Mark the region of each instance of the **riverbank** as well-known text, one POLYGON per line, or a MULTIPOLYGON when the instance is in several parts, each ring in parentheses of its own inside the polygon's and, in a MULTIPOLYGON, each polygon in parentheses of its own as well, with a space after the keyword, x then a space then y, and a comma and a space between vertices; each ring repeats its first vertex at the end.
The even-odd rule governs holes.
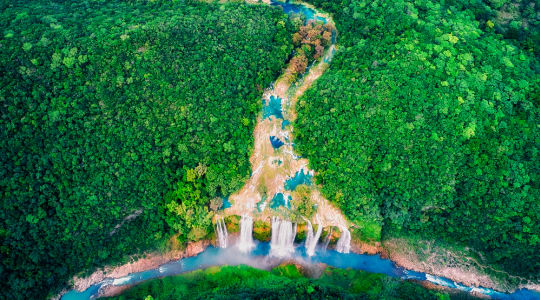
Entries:
POLYGON ((387 257, 397 265, 406 269, 448 278, 456 282, 467 286, 484 287, 507 293, 511 293, 521 289, 528 289, 540 292, 540 284, 531 282, 525 279, 510 275, 503 271, 497 270, 492 267, 481 265, 477 260, 473 258, 471 251, 454 249, 449 246, 442 247, 437 245, 432 241, 414 241, 401 238, 392 238, 383 241, 379 251, 383 256, 387 257), (495 272, 498 276, 494 276, 495 272))
MULTIPOLYGON (((107 266, 102 270, 97 270, 89 276, 83 277, 74 277, 72 281, 73 283, 73 289, 77 291, 83 291, 87 289, 91 286, 107 279, 116 279, 127 276, 130 274, 154 269, 164 264, 184 258, 195 256, 204 251, 213 242, 207 240, 189 243, 184 250, 171 250, 164 253, 153 252, 148 254, 141 258, 120 266, 107 266)), ((60 298, 62 294, 57 297, 60 298)))
MULTIPOLYGON (((314 257, 307 257, 303 246, 302 225, 298 225, 299 230, 295 246, 295 252, 287 257, 280 258, 269 255, 270 245, 264 238, 260 241, 255 243, 254 249, 248 254, 241 253, 235 246, 239 233, 230 233, 229 238, 229 247, 225 249, 207 246, 216 246, 216 242, 207 240, 188 244, 185 250, 173 250, 162 253, 150 253, 145 257, 133 262, 120 266, 106 268, 102 271, 98 271, 87 277, 73 279, 79 292, 89 287, 93 292, 85 291, 86 297, 72 296, 68 299, 87 299, 92 295, 101 296, 111 296, 116 295, 143 281, 155 278, 166 277, 214 266, 233 265, 246 265, 265 270, 269 270, 283 263, 294 264, 302 267, 308 277, 318 278, 327 265, 341 270, 349 268, 363 270, 369 273, 380 273, 406 280, 411 280, 419 282, 426 287, 445 290, 449 287, 453 292, 466 291, 476 296, 482 294, 497 295, 496 299, 507 299, 503 294, 474 287, 478 285, 486 287, 485 278, 476 274, 465 274, 476 281, 467 281, 468 288, 451 281, 458 281, 458 277, 448 278, 461 273, 444 273, 448 270, 437 266, 425 264, 421 261, 407 258, 408 253, 401 251, 397 253, 388 252, 388 248, 378 247, 378 255, 370 255, 356 254, 355 252, 367 253, 363 249, 374 249, 374 245, 367 246, 358 241, 352 241, 351 254, 343 254, 336 252, 331 245, 328 250, 324 250, 321 241, 314 257), (427 274, 414 271, 429 270, 427 274), (407 270, 396 266, 407 266, 407 270)), ((261 236, 267 236, 269 230, 264 230, 261 236)), ((529 289, 535 290, 535 286, 525 286, 529 289)), ((522 299, 536 299, 528 297, 522 299)))

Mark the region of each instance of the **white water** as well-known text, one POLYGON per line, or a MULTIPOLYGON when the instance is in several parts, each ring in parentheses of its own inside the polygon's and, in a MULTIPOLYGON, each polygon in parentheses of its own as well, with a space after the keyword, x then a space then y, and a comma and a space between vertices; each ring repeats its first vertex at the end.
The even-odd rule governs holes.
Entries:
POLYGON ((325 239, 324 245, 323 247, 323 251, 326 251, 331 239, 332 233, 332 228, 334 227, 330 227, 329 231, 325 239))
POLYGON ((113 279, 111 283, 110 281, 109 283, 115 286, 118 286, 126 284, 133 278, 133 277, 129 275, 124 277, 113 279))
POLYGON ((296 234, 296 229, 297 225, 295 222, 294 225, 289 221, 279 219, 278 217, 272 217, 272 233, 270 247, 271 245, 270 254, 272 256, 281 257, 288 256, 294 253, 294 241, 296 234))
POLYGON ((321 224, 317 214, 317 218, 318 226, 317 231, 314 237, 311 221, 307 220, 306 220, 308 224, 308 232, 306 238, 305 246, 306 248, 306 252, 308 256, 313 256, 315 253, 315 249, 317 245, 319 239, 322 232, 323 227, 321 224))
POLYGON ((228 233, 226 225, 223 217, 217 219, 217 228, 216 232, 218 237, 218 243, 220 248, 226 248, 228 243, 228 233))
POLYGON ((247 214, 243 214, 240 223, 240 238, 237 244, 237 246, 241 252, 247 253, 248 252, 253 248, 255 244, 254 244, 252 235, 253 227, 253 218, 247 214))
POLYGON ((346 227, 342 227, 341 230, 341 235, 337 243, 336 250, 341 253, 349 253, 350 251, 350 245, 351 237, 350 233, 346 227))

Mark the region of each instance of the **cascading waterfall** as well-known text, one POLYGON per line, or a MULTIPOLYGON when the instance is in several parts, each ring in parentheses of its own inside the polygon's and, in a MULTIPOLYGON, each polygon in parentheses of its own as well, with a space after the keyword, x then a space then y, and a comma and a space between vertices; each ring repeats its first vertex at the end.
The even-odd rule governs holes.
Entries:
POLYGON ((221 248, 225 248, 227 247, 228 239, 228 233, 226 225, 223 217, 217 219, 216 226, 217 224, 217 230, 216 230, 218 238, 219 247, 221 248))
POLYGON ((270 255, 273 256, 282 257, 287 256, 294 253, 294 241, 296 234, 297 224, 289 221, 279 219, 278 217, 272 217, 272 233, 270 247, 271 245, 270 255))
POLYGON ((330 227, 328 234, 327 234, 324 242, 323 251, 326 251, 331 239, 332 233, 332 231, 333 227, 330 227))
POLYGON ((349 231, 346 227, 342 227, 341 230, 341 235, 337 243, 336 250, 341 253, 349 253, 350 251, 350 246, 351 236, 349 231))
POLYGON ((308 256, 313 256, 315 252, 315 249, 321 234, 323 226, 321 224, 317 214, 318 229, 314 237, 313 232, 313 230, 312 225, 310 221, 306 219, 306 220, 308 224, 308 232, 306 238, 305 246, 306 248, 306 252, 308 256))
POLYGON ((252 238, 253 224, 253 218, 247 214, 243 214, 240 223, 240 238, 238 244, 237 242, 237 246, 240 251, 245 253, 250 251, 254 246, 253 237, 252 238))

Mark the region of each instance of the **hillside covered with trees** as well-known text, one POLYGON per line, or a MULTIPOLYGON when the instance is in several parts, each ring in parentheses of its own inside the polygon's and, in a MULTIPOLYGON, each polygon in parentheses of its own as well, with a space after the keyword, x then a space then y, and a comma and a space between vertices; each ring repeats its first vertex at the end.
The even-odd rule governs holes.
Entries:
MULTIPOLYGON (((129 0, 33 1, 13 0, 0 3, 0 299, 38 299, 57 295, 74 275, 87 274, 106 265, 124 262, 133 256, 175 245, 175 250, 193 241, 214 238, 212 219, 226 197, 239 190, 250 176, 254 133, 263 91, 280 75, 294 83, 317 61, 329 61, 324 51, 337 39, 337 50, 328 68, 296 102, 297 117, 293 124, 295 154, 307 158, 325 197, 336 204, 353 223, 353 235, 372 242, 395 238, 435 241, 443 249, 467 249, 475 261, 500 275, 540 281, 540 44, 538 0, 393 0, 306 0, 331 16, 332 22, 318 15, 311 23, 297 15, 286 16, 280 8, 261 3, 248 5, 242 2, 183 0, 129 0)), ((425 289, 414 283, 359 271, 327 269, 320 279, 305 278, 293 265, 269 271, 240 267, 215 268, 143 283, 118 297, 215 297, 382 298, 445 299, 456 296, 425 289)), ((317 214, 304 186, 293 192, 292 204, 301 212, 300 220, 317 214)))
POLYGON ((280 73, 292 49, 292 25, 280 9, 259 5, 204 3, 196 1, 3 1, 0 5, 0 113, 0 194, 2 199, 0 207, 0 299, 38 299, 55 293, 75 273, 122 260, 128 255, 159 247, 173 233, 180 232, 185 239, 199 239, 211 231, 209 203, 211 199, 227 194, 241 186, 251 170, 248 159, 252 146, 252 136, 262 92, 280 73))
POLYGON ((540 272, 540 189, 539 123, 540 85, 538 51, 538 21, 534 2, 521 1, 520 22, 509 24, 501 19, 504 9, 513 5, 512 1, 497 1, 498 5, 481 1, 388 1, 343 0, 339 1, 309 0, 316 6, 332 14, 339 33, 339 49, 329 68, 297 104, 298 118, 295 125, 297 145, 300 153, 308 158, 327 197, 338 204, 350 219, 360 227, 364 235, 374 240, 397 236, 415 236, 477 251, 481 262, 520 276, 538 280, 540 272))

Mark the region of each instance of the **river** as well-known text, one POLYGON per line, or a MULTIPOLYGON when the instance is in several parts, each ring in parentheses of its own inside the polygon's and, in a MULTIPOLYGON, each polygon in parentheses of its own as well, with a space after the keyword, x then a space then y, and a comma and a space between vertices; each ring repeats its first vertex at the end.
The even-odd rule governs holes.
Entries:
MULTIPOLYGON (((411 279, 430 282, 434 284, 467 292, 479 293, 495 299, 516 299, 525 300, 540 299, 540 294, 526 289, 518 290, 511 294, 507 294, 483 287, 469 287, 446 278, 405 269, 397 266, 392 261, 376 255, 349 253, 340 253, 334 250, 317 248, 313 256, 308 256, 303 245, 295 245, 294 253, 284 259, 270 256, 270 243, 258 242, 249 253, 241 253, 235 245, 227 248, 209 247, 198 255, 166 263, 157 268, 131 274, 122 278, 106 279, 91 286, 84 291, 70 291, 62 296, 62 300, 77 300, 90 299, 97 296, 101 288, 108 286, 121 286, 132 285, 150 279, 174 275, 214 266, 243 264, 262 269, 269 269, 285 261, 293 260, 301 264, 316 264, 323 263, 329 266, 340 268, 349 268, 384 274, 406 280, 411 279)), ((279 78, 268 95, 269 107, 272 100, 280 99, 279 109, 268 110, 267 117, 260 118, 259 123, 264 129, 259 140, 256 133, 255 152, 261 152, 253 167, 252 177, 245 187, 245 191, 232 196, 236 207, 226 207, 230 214, 251 213, 255 205, 254 200, 261 197, 257 194, 251 194, 258 183, 257 178, 266 172, 263 167, 268 159, 268 166, 272 166, 273 161, 277 160, 281 162, 290 160, 286 165, 291 167, 283 169, 280 162, 277 168, 282 168, 284 175, 275 186, 274 195, 286 193, 299 180, 298 174, 304 175, 300 183, 304 183, 304 177, 310 178, 308 173, 303 174, 308 162, 293 154, 293 141, 287 141, 287 137, 292 135, 290 129, 283 131, 290 123, 286 116, 294 117, 295 113, 285 113, 285 119, 281 113, 281 107, 293 107, 284 91, 289 91, 291 87, 287 84, 282 94, 278 96, 279 78), (276 155, 272 149, 286 148, 276 155), (277 138, 279 132, 283 138, 284 142, 277 138), (273 136, 268 128, 272 128, 275 132, 273 136), (278 120, 277 111, 283 121, 278 120), (258 149, 257 144, 266 145, 258 149), (274 120, 268 118, 274 114, 274 120)), ((288 14, 303 14, 307 20, 316 20, 325 23, 332 21, 316 10, 299 3, 287 3, 272 1, 266 4, 280 7, 288 14)), ((323 199, 319 202, 320 215, 324 225, 343 226, 347 223, 341 214, 323 199)), ((335 52, 335 32, 332 39, 332 45, 319 65, 328 64, 335 52)), ((294 88, 298 91, 295 98, 310 86, 307 79, 294 88)), ((276 178, 276 172, 267 172, 276 178)), ((321 71, 315 78, 320 77, 321 71)))
POLYGON ((131 274, 124 277, 113 279, 106 279, 81 292, 72 290, 62 296, 62 300, 87 300, 97 296, 100 289, 109 285, 116 286, 133 285, 151 279, 184 273, 213 266, 234 265, 247 265, 261 269, 270 269, 285 261, 289 262, 293 260, 303 265, 323 263, 329 266, 340 268, 349 268, 384 274, 402 279, 427 281, 437 285, 456 289, 466 292, 474 292, 489 296, 494 299, 531 300, 540 298, 540 293, 524 289, 508 294, 481 287, 468 287, 446 278, 404 269, 395 265, 392 261, 382 258, 378 255, 372 255, 351 253, 347 254, 340 253, 334 250, 327 250, 317 249, 314 256, 307 256, 303 245, 296 245, 295 253, 288 257, 280 258, 269 256, 270 244, 259 242, 251 252, 247 254, 240 251, 237 247, 233 246, 226 248, 216 248, 211 246, 198 255, 170 262, 153 269, 131 274))

